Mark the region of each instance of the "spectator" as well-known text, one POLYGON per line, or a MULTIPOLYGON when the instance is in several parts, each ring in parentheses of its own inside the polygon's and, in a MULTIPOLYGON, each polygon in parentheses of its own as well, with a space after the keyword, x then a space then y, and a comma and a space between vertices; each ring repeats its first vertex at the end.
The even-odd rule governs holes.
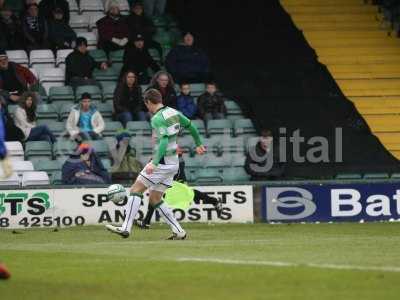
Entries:
POLYGON ((105 123, 102 116, 95 106, 91 104, 91 95, 88 93, 83 93, 81 97, 80 103, 72 108, 67 120, 66 128, 70 136, 70 138, 75 140, 79 143, 82 141, 91 140, 89 139, 97 140, 101 139, 101 134, 105 128, 105 123))
POLYGON ((145 47, 144 39, 142 35, 138 34, 133 41, 133 43, 128 45, 125 50, 123 58, 123 67, 120 74, 124 74, 128 70, 134 70, 138 76, 138 80, 139 84, 148 84, 149 82, 148 68, 150 68, 155 72, 159 71, 160 69, 159 65, 155 62, 145 47))
POLYGON ((76 39, 76 46, 73 52, 68 55, 66 59, 66 84, 75 87, 83 85, 99 85, 93 78, 93 71, 96 67, 104 70, 108 68, 107 63, 105 62, 99 63, 94 60, 94 58, 89 55, 87 47, 87 40, 81 36, 76 39))
POLYGON ((62 180, 63 184, 70 185, 100 184, 104 184, 111 183, 110 177, 107 171, 104 167, 100 159, 95 152, 94 149, 87 144, 80 144, 76 152, 67 159, 62 167, 62 180))
POLYGON ((146 16, 150 18, 155 17, 163 16, 165 12, 166 4, 167 0, 143 0, 145 13, 146 13, 146 16))
POLYGON ((142 92, 141 88, 133 71, 127 71, 123 76, 120 82, 116 88, 114 94, 114 109, 118 120, 126 127, 126 124, 130 121, 136 120, 145 121, 146 117, 144 110, 143 112, 142 92))
POLYGON ((73 44, 77 38, 76 34, 72 28, 67 23, 64 18, 64 11, 60 8, 55 8, 53 12, 52 18, 49 24, 49 41, 52 48, 55 53, 59 49, 65 49, 72 48, 73 44))
POLYGON ((22 27, 24 34, 26 46, 28 51, 39 49, 44 49, 49 48, 48 37, 48 25, 45 19, 39 16, 39 10, 37 4, 32 4, 27 7, 26 12, 22 20, 22 27))
POLYGON ((167 70, 171 73, 174 79, 178 82, 182 82, 184 81, 192 83, 197 82, 203 82, 207 80, 209 76, 209 60, 206 54, 201 50, 194 46, 194 36, 190 33, 186 33, 183 38, 183 44, 176 47, 171 50, 168 54, 166 58, 166 66, 167 70))
POLYGON ((25 92, 29 90, 34 91, 38 86, 38 82, 34 75, 30 71, 30 70, 18 64, 13 62, 9 62, 7 54, 4 50, 0 50, 0 95, 3 96, 8 103, 18 103, 21 95, 25 92))
POLYGON ((119 5, 116 1, 111 1, 108 6, 106 16, 97 21, 98 34, 99 38, 98 43, 98 48, 103 49, 108 55, 112 51, 120 50, 124 48, 128 42, 129 30, 124 18, 121 16, 120 11, 119 5))
POLYGON ((184 115, 190 119, 195 119, 197 111, 197 107, 193 97, 190 94, 190 85, 186 83, 182 83, 180 86, 180 90, 181 92, 177 99, 177 106, 178 110, 182 112, 184 115))
POLYGON ((48 141, 49 143, 53 143, 57 140, 52 133, 46 125, 37 125, 36 122, 37 118, 36 114, 36 110, 38 101, 36 94, 31 92, 25 92, 21 97, 19 105, 14 113, 15 117, 15 123, 18 128, 23 132, 25 137, 25 141, 48 141))
POLYGON ((162 71, 158 71, 153 77, 148 88, 148 89, 153 88, 158 90, 161 94, 163 98, 163 104, 170 107, 175 108, 177 108, 177 97, 176 92, 174 86, 175 85, 172 77, 168 72, 162 71))
POLYGON ((24 36, 22 31, 21 24, 19 19, 8 6, 4 6, 0 12, 0 48, 10 50, 16 50, 25 48, 24 41, 24 36))
POLYGON ((39 12, 40 16, 48 20, 52 19, 54 10, 57 8, 61 10, 66 24, 69 24, 70 16, 70 12, 69 5, 68 1, 64 0, 42 0, 39 5, 39 12))
POLYGON ((199 96, 197 105, 198 105, 199 116, 207 123, 210 119, 224 119, 226 114, 226 109, 223 96, 218 90, 216 83, 212 82, 206 83, 206 92, 199 96))
POLYGON ((256 145, 250 148, 246 157, 245 166, 246 172, 250 175, 252 180, 267 180, 276 179, 282 177, 284 172, 284 168, 277 158, 279 157, 279 150, 278 145, 274 143, 271 131, 265 129, 261 131, 261 135, 256 145))
POLYGON ((138 34, 143 35, 145 42, 146 47, 151 49, 155 48, 158 52, 161 59, 163 58, 163 51, 161 45, 152 38, 156 31, 156 28, 153 23, 151 19, 145 16, 144 17, 144 13, 143 4, 139 2, 135 2, 131 7, 131 14, 127 17, 126 21, 128 25, 129 33, 129 39, 133 41, 138 34))

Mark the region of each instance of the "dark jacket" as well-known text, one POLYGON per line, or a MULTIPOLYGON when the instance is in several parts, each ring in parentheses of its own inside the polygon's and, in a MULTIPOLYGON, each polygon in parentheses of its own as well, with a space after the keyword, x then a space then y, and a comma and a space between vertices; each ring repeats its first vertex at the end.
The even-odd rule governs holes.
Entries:
POLYGON ((75 40, 76 40, 77 36, 73 29, 63 20, 54 20, 50 22, 49 23, 49 41, 54 48, 59 49, 67 48, 71 47, 71 43, 75 40))
POLYGON ((99 20, 97 21, 98 35, 99 36, 98 45, 99 48, 103 48, 105 42, 111 42, 112 38, 116 38, 120 39, 124 38, 128 38, 129 34, 127 24, 122 16, 118 20, 114 19, 107 15, 99 20))
POLYGON ((66 161, 62 167, 62 180, 63 184, 71 185, 88 184, 103 184, 111 182, 110 177, 107 171, 104 167, 100 159, 94 151, 90 156, 90 167, 84 162, 80 159, 79 155, 72 155, 66 161), (77 173, 85 173, 80 176, 77 176, 77 173))
POLYGON ((0 17, 0 49, 14 50, 25 49, 24 40, 24 36, 20 20, 14 15, 7 21, 0 17))
POLYGON ((205 117, 203 116, 207 113, 221 113, 226 114, 226 108, 224 103, 224 99, 221 93, 217 92, 213 95, 207 92, 206 92, 199 96, 197 104, 200 117, 205 117))
POLYGON ((95 61, 93 57, 87 52, 83 54, 76 49, 66 57, 66 84, 69 84, 70 80, 74 77, 85 78, 83 77, 92 78, 92 73, 95 68, 100 68, 101 63, 95 61))
POLYGON ((185 116, 191 119, 196 115, 197 111, 197 107, 195 101, 194 103, 194 98, 190 95, 185 95, 181 94, 177 99, 177 109, 182 112, 185 116))
POLYGON ((151 19, 150 19, 143 15, 141 16, 135 15, 137 14, 132 13, 126 18, 126 22, 128 26, 129 30, 129 39, 132 40, 136 37, 137 34, 141 34, 144 36, 145 40, 150 40, 152 39, 152 35, 156 32, 156 29, 151 19))
POLYGON ((53 10, 56 8, 60 8, 63 12, 64 18, 67 24, 68 23, 69 23, 70 18, 70 14, 69 3, 65 0, 42 0, 39 4, 39 15, 48 20, 52 19, 53 15, 53 10))
POLYGON ((137 113, 143 109, 142 92, 140 85, 137 85, 134 89, 130 90, 125 83, 119 83, 114 92, 114 109, 117 114, 125 112, 137 113))
MULTIPOLYGON (((19 64, 13 62, 9 62, 8 70, 14 73, 16 78, 22 86, 23 90, 18 92, 20 93, 18 94, 22 94, 22 92, 26 91, 30 88, 33 88, 38 82, 36 78, 29 69, 19 64)), ((1 71, 0 74, 0 90, 4 89, 3 85, 5 85, 1 76, 1 71)), ((7 91, 2 91, 2 93, 7 93, 7 91)), ((4 95, 7 96, 9 95, 4 95)))
POLYGON ((28 48, 45 48, 48 44, 48 25, 45 19, 39 16, 35 18, 25 15, 22 20, 22 27, 26 43, 28 48), (29 24, 35 24, 35 27, 34 27, 29 24))
POLYGON ((165 96, 157 84, 154 85, 150 85, 147 90, 153 88, 157 90, 162 94, 163 98, 163 104, 166 106, 177 109, 177 97, 175 89, 172 87, 167 87, 167 89, 165 93, 165 96))
POLYGON ((159 71, 160 69, 159 65, 155 62, 149 53, 147 49, 139 49, 133 46, 129 46, 124 50, 123 63, 123 67, 121 71, 121 74, 125 73, 128 70, 133 70, 138 76, 147 75, 147 69, 150 68, 155 72, 159 71))
POLYGON ((169 72, 175 76, 179 74, 186 74, 205 73, 209 73, 209 62, 208 58, 204 52, 198 48, 180 45, 171 50, 168 54, 166 58, 166 67, 169 72))

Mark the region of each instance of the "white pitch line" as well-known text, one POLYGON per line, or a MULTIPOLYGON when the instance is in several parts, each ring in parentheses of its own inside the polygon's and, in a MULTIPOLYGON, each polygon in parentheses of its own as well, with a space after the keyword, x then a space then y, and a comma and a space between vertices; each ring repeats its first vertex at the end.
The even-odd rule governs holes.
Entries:
POLYGON ((224 264, 241 265, 268 266, 275 267, 303 267, 316 268, 327 269, 344 270, 367 271, 395 272, 400 272, 400 267, 394 267, 384 266, 380 267, 374 266, 343 265, 333 264, 328 264, 306 263, 304 264, 300 263, 296 263, 277 261, 269 261, 247 260, 222 259, 218 258, 206 258, 186 257, 182 257, 184 258, 179 258, 175 261, 184 262, 191 262, 214 263, 224 264))

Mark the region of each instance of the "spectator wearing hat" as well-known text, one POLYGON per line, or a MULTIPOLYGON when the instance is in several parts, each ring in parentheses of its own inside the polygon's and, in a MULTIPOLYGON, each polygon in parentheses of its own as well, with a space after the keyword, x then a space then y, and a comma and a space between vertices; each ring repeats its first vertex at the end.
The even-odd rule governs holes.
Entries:
POLYGON ((37 4, 30 4, 26 9, 25 15, 22 19, 22 27, 25 39, 26 47, 28 51, 39 49, 45 49, 49 48, 48 37, 48 25, 45 19, 39 16, 39 9, 37 4))
POLYGON ((53 17, 54 10, 57 8, 61 10, 62 12, 63 18, 66 24, 69 24, 70 16, 70 10, 68 1, 64 0, 42 0, 39 4, 39 15, 48 20, 52 19, 53 17))
POLYGON ((155 62, 149 53, 145 46, 145 42, 144 38, 140 33, 132 40, 134 41, 129 43, 125 50, 123 58, 123 67, 120 74, 124 74, 128 70, 134 70, 137 75, 139 84, 148 84, 149 82, 148 68, 151 68, 155 72, 159 71, 160 69, 159 65, 155 62))
POLYGON ((70 185, 81 185, 104 184, 111 183, 110 176, 100 159, 93 148, 89 144, 83 143, 78 146, 76 151, 66 160, 62 167, 62 180, 63 184, 70 185))
POLYGON ((168 54, 166 58, 166 66, 167 70, 171 73, 173 77, 178 83, 185 82, 191 83, 200 82, 205 82, 209 77, 209 60, 206 54, 201 50, 194 46, 194 38, 192 34, 188 32, 184 35, 183 40, 183 44, 179 45, 171 50, 168 54))
POLYGON ((52 17, 49 23, 49 41, 54 52, 60 49, 65 49, 72 48, 73 44, 77 38, 76 34, 72 28, 68 24, 64 18, 64 13, 62 9, 57 7, 53 11, 52 17))
POLYGON ((4 50, 0 50, 0 95, 3 96, 8 103, 18 103, 21 95, 25 92, 29 90, 35 90, 38 85, 38 81, 28 68, 26 68, 19 64, 12 62, 10 62, 6 53, 4 50))
POLYGON ((166 6, 167 0, 143 0, 144 7, 146 15, 147 16, 150 18, 155 17, 163 16, 164 15, 166 6))
POLYGON ((48 125, 37 125, 36 120, 37 120, 36 111, 38 101, 36 93, 28 92, 22 95, 18 106, 15 111, 14 116, 15 125, 23 132, 25 137, 25 141, 48 141, 49 143, 53 143, 57 140, 55 137, 47 126, 48 125))
POLYGON ((110 1, 108 5, 107 12, 106 16, 97 21, 98 34, 99 38, 98 43, 98 48, 103 49, 109 56, 109 52, 124 49, 128 41, 129 32, 127 24, 123 16, 121 16, 118 2, 114 1, 110 1))
POLYGON ((75 105, 71 110, 67 120, 66 127, 71 139, 75 140, 79 142, 87 140, 96 140, 101 139, 101 134, 105 128, 105 123, 102 116, 95 106, 91 104, 91 95, 88 93, 83 93, 79 104, 75 105))
POLYGON ((127 71, 122 77, 114 92, 114 109, 117 118, 123 125, 125 128, 129 121, 137 120, 144 121, 146 120, 146 115, 144 109, 142 98, 142 91, 137 79, 136 74, 132 71, 127 71))
POLYGON ((131 7, 131 11, 130 15, 125 19, 128 25, 129 33, 129 39, 134 40, 137 36, 139 34, 143 35, 145 42, 146 47, 150 49, 155 49, 158 51, 160 58, 163 58, 163 51, 161 45, 157 42, 153 40, 153 36, 156 32, 156 28, 153 23, 151 19, 145 16, 144 13, 143 4, 140 2, 135 2, 131 7))
POLYGON ((69 54, 66 58, 66 84, 71 85, 74 89, 78 86, 85 85, 99 85, 93 78, 93 69, 98 68, 104 70, 108 68, 107 62, 96 62, 93 57, 89 55, 87 47, 87 40, 81 36, 76 39, 76 46, 73 52, 69 54))
POLYGON ((3 49, 12 50, 25 49, 24 39, 24 35, 22 31, 21 23, 18 17, 16 16, 8 5, 5 5, 0 11, 0 48, 3 49))

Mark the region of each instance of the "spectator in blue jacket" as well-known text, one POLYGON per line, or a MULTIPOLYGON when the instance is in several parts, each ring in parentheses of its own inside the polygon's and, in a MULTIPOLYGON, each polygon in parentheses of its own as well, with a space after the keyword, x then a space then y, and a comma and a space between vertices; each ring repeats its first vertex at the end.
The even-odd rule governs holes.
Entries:
POLYGON ((186 83, 182 83, 181 85, 180 83, 180 92, 181 92, 177 99, 177 106, 178 110, 182 112, 184 115, 190 119, 195 119, 197 111, 197 106, 195 102, 193 97, 190 94, 191 90, 190 89, 190 85, 186 83))
POLYGON ((196 82, 205 82, 209 77, 209 60, 206 54, 201 50, 194 46, 194 38, 192 34, 188 32, 184 35, 183 40, 183 44, 176 47, 171 50, 168 54, 166 58, 166 66, 167 70, 171 73, 173 77, 178 83, 185 82, 193 83, 196 82))

